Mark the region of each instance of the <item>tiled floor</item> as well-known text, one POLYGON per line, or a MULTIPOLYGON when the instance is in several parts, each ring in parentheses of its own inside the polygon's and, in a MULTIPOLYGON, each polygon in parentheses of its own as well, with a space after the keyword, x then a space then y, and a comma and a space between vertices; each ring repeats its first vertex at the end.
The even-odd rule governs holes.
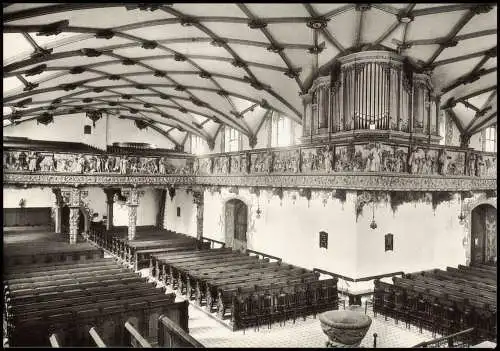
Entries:
MULTIPOLYGON (((280 327, 279 323, 273 324, 271 330, 264 326, 257 331, 252 328, 245 331, 232 331, 213 318, 196 306, 190 304, 189 311, 189 334, 207 347, 268 347, 325 347, 326 335, 322 332, 319 320, 309 316, 306 320, 298 319, 293 325, 293 321, 287 322, 285 327, 280 327)), ((361 343, 360 347, 373 347, 373 334, 377 332, 377 347, 398 348, 410 347, 424 341, 432 339, 432 334, 424 330, 420 334, 417 328, 412 326, 409 331, 403 323, 396 324, 390 317, 386 322, 383 316, 374 317, 370 307, 367 314, 372 318, 372 324, 367 334, 361 343)), ((364 314, 364 307, 356 307, 355 309, 364 314)), ((141 270, 141 274, 147 275, 147 269, 141 270)), ((178 301, 183 300, 182 296, 177 296, 178 301)), ((170 292, 169 287, 166 292, 170 292)))

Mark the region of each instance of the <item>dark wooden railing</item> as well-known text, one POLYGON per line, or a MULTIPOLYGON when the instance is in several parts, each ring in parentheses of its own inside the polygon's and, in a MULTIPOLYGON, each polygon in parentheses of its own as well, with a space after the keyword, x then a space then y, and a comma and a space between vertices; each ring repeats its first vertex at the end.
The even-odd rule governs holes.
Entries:
POLYGON ((428 341, 417 344, 412 348, 426 348, 430 347, 432 348, 443 347, 443 346, 451 348, 456 347, 468 347, 477 343, 477 338, 476 331, 473 327, 465 330, 452 334, 438 338, 428 341))
POLYGON ((90 327, 89 333, 91 336, 97 347, 101 348, 105 348, 107 347, 106 345, 94 327, 92 327, 91 329, 90 327))
POLYGON ((131 343, 130 341, 131 346, 135 347, 148 348, 152 348, 151 344, 139 333, 130 321, 128 321, 124 324, 125 328, 129 333, 131 338, 131 343))
POLYGON ((262 256, 263 259, 267 258, 270 259, 276 260, 277 262, 281 264, 282 262, 282 258, 281 258, 271 255, 257 251, 248 249, 245 251, 249 254, 254 254, 258 256, 262 256))
POLYGON ((49 339, 51 346, 51 347, 56 348, 60 348, 61 346, 59 342, 57 334, 55 334, 55 333, 51 335, 49 339))
POLYGON ((203 348, 206 347, 200 343, 191 336, 170 319, 163 315, 159 317, 158 326, 158 347, 175 348, 180 347, 203 348))
POLYGON ((201 237, 202 241, 211 243, 210 244, 210 248, 215 248, 215 244, 221 245, 220 248, 224 248, 226 244, 224 242, 213 239, 208 238, 204 237, 201 237))

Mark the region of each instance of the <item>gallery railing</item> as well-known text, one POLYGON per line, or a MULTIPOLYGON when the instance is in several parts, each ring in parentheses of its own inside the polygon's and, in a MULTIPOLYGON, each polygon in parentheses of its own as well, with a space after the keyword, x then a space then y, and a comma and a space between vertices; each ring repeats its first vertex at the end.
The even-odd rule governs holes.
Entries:
POLYGON ((163 176, 167 175, 188 176, 251 175, 298 175, 313 175, 358 172, 369 172, 382 173, 447 176, 465 176, 480 178, 496 179, 496 153, 482 152, 450 146, 392 143, 388 141, 379 142, 358 142, 342 144, 328 144, 247 150, 245 151, 178 158, 158 157, 134 157, 111 154, 106 155, 80 154, 65 152, 48 152, 28 150, 4 150, 4 173, 108 175, 147 176, 152 175, 163 176))

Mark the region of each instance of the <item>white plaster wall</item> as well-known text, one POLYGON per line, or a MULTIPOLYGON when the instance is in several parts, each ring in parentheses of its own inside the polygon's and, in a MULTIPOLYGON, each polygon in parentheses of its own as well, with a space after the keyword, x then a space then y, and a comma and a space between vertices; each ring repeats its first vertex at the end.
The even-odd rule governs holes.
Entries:
POLYGON ((478 151, 483 151, 482 149, 481 138, 481 134, 480 132, 472 135, 470 139, 469 147, 474 149, 478 151))
POLYGON ((149 128, 139 130, 133 121, 129 120, 120 119, 115 116, 108 117, 104 113, 102 118, 96 122, 96 127, 92 126, 92 121, 85 116, 85 113, 74 114, 54 117, 54 122, 48 125, 37 124, 36 120, 25 122, 15 126, 8 126, 3 129, 3 136, 9 136, 26 137, 31 139, 38 140, 58 141, 67 142, 80 142, 105 150, 107 145, 111 145, 115 142, 127 142, 148 143, 156 145, 156 147, 170 149, 174 148, 174 144, 165 137, 157 132, 149 128), (84 125, 91 125, 92 127, 91 134, 83 134, 84 125))
POLYGON ((94 221, 100 221, 103 219, 103 215, 107 215, 107 211, 106 196, 102 188, 96 187, 86 187, 81 189, 84 191, 87 191, 88 193, 87 197, 83 200, 88 206, 93 212, 98 214, 98 216, 92 220, 94 221))
POLYGON ((267 191, 261 191, 259 199, 255 194, 250 194, 249 189, 240 189, 238 195, 230 193, 227 188, 222 188, 221 193, 205 191, 204 222, 204 237, 225 241, 224 226, 224 204, 232 198, 237 198, 246 203, 249 209, 247 240, 247 248, 280 257, 285 262, 298 265, 309 269, 318 268, 350 276, 355 274, 355 257, 352 253, 356 251, 356 239, 354 223, 354 208, 352 195, 348 195, 346 202, 342 205, 338 199, 329 198, 325 206, 322 202, 323 195, 314 191, 308 205, 307 199, 300 197, 296 191, 285 191, 281 206, 279 197, 273 195, 267 191), (319 231, 329 232, 328 249, 319 248, 319 231), (256 219, 256 213, 258 202, 262 211, 261 218, 256 219), (294 205, 292 197, 293 193, 296 197, 294 205))
POLYGON ((25 199, 25 207, 52 207, 55 202, 55 196, 52 191, 48 186, 43 188, 37 187, 23 189, 17 188, 7 188, 3 187, 3 208, 20 208, 19 203, 21 199, 25 199))
POLYGON ((141 130, 136 127, 134 121, 126 119, 121 119, 113 117, 108 120, 108 146, 115 142, 149 143, 154 145, 159 148, 173 149, 175 145, 169 140, 167 138, 151 128, 146 128, 141 130))
MULTIPOLYGON (((159 210, 160 192, 154 189, 147 189, 140 189, 144 191, 144 195, 140 196, 137 211, 137 219, 136 226, 156 225, 157 215, 159 210)), ((128 226, 128 206, 124 203, 122 204, 115 202, 113 206, 113 226, 128 226)))
POLYGON ((439 204, 434 213, 431 203, 409 203, 400 205, 393 216, 390 204, 379 203, 375 209, 375 220, 378 226, 375 230, 370 228, 372 217, 371 205, 364 206, 363 214, 359 216, 356 226, 358 244, 356 253, 357 259, 357 278, 399 271, 410 272, 435 268, 443 268, 460 264, 465 264, 466 256, 463 244, 464 231, 457 218, 460 212, 460 204, 456 196, 452 201, 439 204), (388 232, 393 234, 394 250, 385 252, 384 237, 388 232))
POLYGON ((102 119, 96 122, 96 128, 92 127, 92 134, 83 134, 84 125, 92 125, 92 121, 85 116, 85 113, 77 113, 75 114, 54 117, 54 122, 47 125, 37 124, 36 120, 27 121, 15 126, 3 127, 3 135, 8 136, 25 137, 36 140, 58 141, 67 142, 80 142, 102 149, 106 149, 106 117, 104 114, 102 119))
POLYGON ((164 228, 191 236, 196 237, 197 232, 196 215, 197 211, 196 206, 193 202, 193 198, 192 193, 188 193, 183 189, 176 189, 176 193, 172 200, 167 193, 166 199, 164 223, 164 228), (177 218, 177 207, 180 207, 181 211, 181 216, 177 218))

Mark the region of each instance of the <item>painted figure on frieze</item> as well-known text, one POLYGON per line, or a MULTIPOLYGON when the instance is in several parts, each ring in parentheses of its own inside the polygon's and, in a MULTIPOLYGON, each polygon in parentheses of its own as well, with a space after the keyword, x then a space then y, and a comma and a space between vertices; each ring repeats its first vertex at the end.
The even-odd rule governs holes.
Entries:
POLYGON ((34 172, 37 171, 37 161, 38 155, 34 152, 29 152, 28 157, 28 161, 29 161, 28 165, 28 169, 30 172, 34 172))
POLYGON ((103 172, 103 160, 102 155, 101 157, 100 155, 96 157, 96 172, 103 172))
POLYGON ((475 168, 476 164, 476 154, 472 153, 470 153, 469 152, 467 166, 468 164, 467 171, 467 175, 471 176, 475 176, 476 174, 475 168))
POLYGON ((368 146, 369 151, 367 161, 365 168, 365 171, 373 172, 377 172, 380 171, 381 158, 380 151, 380 145, 378 144, 372 144, 368 146))
POLYGON ((52 172, 56 170, 56 165, 54 157, 54 155, 45 155, 39 165, 41 171, 52 172))
POLYGON ((96 172, 97 164, 97 158, 95 156, 91 156, 89 159, 88 165, 87 168, 87 172, 91 172, 92 173, 96 172))
POLYGON ((247 174, 249 170, 249 164, 247 160, 247 154, 241 154, 240 157, 240 168, 241 172, 247 174))
MULTIPOLYGON (((197 157, 194 161, 193 166, 193 174, 198 174, 200 169, 200 162, 201 162, 197 157)), ((159 168, 160 174, 165 174, 163 173, 162 172, 162 159, 164 158, 160 158, 160 164, 159 168)))
POLYGON ((11 169, 15 169, 16 162, 16 158, 13 152, 4 152, 4 167, 10 170, 11 169))
POLYGON ((333 172, 334 156, 333 146, 329 145, 325 147, 323 151, 324 157, 324 167, 326 172, 329 173, 333 172))
POLYGON ((128 157, 124 156, 120 159, 119 164, 120 162, 120 174, 127 174, 129 163, 128 157))
POLYGON ((448 169, 451 157, 450 157, 445 149, 441 149, 439 157, 439 173, 442 175, 447 175, 448 173, 448 169))
POLYGON ((479 177, 483 176, 484 172, 484 165, 483 156, 481 155, 477 155, 476 160, 475 173, 477 177, 479 177))
POLYGON ((270 150, 266 152, 265 159, 265 170, 267 173, 271 173, 273 169, 273 154, 270 150))
POLYGON ((433 167, 432 156, 430 152, 428 150, 425 154, 424 160, 422 162, 422 174, 426 174, 428 175, 433 173, 433 167))
POLYGON ((18 156, 16 167, 17 170, 27 170, 28 168, 27 158, 27 154, 23 151, 21 151, 18 156))
POLYGON ((291 161, 292 167, 291 169, 293 173, 297 173, 300 172, 300 151, 301 150, 297 149, 291 152, 291 161))

